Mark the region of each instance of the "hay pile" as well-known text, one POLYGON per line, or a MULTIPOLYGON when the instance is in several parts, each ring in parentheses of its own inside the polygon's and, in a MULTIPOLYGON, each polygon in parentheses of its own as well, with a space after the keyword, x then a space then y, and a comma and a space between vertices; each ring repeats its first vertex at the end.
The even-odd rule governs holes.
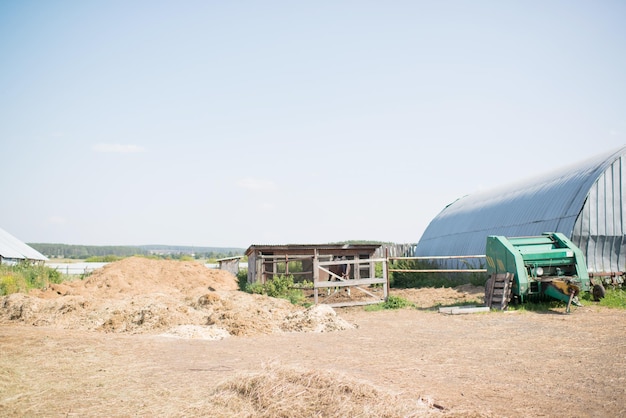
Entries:
POLYGON ((287 301, 238 291, 237 278, 227 271, 209 269, 199 263, 131 257, 105 266, 85 279, 53 285, 43 291, 33 291, 28 294, 14 294, 0 298, 0 323, 17 321, 25 324, 107 332, 154 333, 181 338, 221 339, 231 335, 246 336, 279 332, 326 332, 353 327, 338 317, 332 309, 320 306, 306 309, 293 305, 287 301))
MULTIPOLYGON (((258 373, 235 376, 217 387, 209 396, 212 416, 270 417, 412 417, 441 416, 442 407, 436 404, 432 400, 419 398, 411 402, 396 395, 377 388, 368 383, 355 380, 339 374, 315 370, 299 370, 277 367, 268 367, 258 373)), ((192 415, 201 415, 207 413, 202 407, 192 409, 188 412, 192 415)))

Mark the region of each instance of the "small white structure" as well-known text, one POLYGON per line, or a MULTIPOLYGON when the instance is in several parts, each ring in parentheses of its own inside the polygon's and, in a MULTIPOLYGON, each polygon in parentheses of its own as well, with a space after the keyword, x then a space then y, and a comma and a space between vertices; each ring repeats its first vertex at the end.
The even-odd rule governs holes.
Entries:
POLYGON ((243 256, 237 256, 233 257, 224 258, 216 260, 218 264, 218 268, 221 270, 225 270, 231 273, 236 276, 239 272, 240 262, 243 256))

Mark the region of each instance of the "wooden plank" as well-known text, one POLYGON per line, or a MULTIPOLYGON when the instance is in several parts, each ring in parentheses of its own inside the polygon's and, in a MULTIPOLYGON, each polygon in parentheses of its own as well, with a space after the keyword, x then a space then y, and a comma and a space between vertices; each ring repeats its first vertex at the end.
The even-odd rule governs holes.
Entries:
POLYGON ((380 300, 362 301, 346 302, 342 302, 326 304, 327 305, 333 307, 342 307, 361 306, 382 303, 385 301, 382 299, 378 299, 380 300))
POLYGON ((361 259, 349 260, 347 259, 327 261, 321 261, 317 264, 320 266, 328 266, 342 264, 368 264, 378 262, 384 262, 387 260, 384 258, 369 258, 367 259, 361 259))
POLYGON ((490 311, 490 308, 486 306, 484 307, 467 306, 467 307, 460 306, 458 307, 439 307, 439 313, 452 314, 452 315, 465 314, 488 312, 490 311))
POLYGON ((358 286, 362 286, 376 284, 384 284, 386 283, 385 279, 379 278, 371 278, 369 279, 353 279, 337 281, 320 281, 314 283, 314 288, 330 288, 335 287, 358 286))
POLYGON ((392 272, 405 272, 428 273, 455 273, 476 272, 486 272, 486 269, 394 269, 390 268, 389 271, 392 272))

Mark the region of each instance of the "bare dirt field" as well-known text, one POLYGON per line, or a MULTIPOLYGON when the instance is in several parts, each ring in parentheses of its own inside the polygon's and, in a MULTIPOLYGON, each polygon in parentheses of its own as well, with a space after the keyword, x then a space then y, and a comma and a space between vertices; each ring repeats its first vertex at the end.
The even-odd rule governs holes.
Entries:
POLYGON ((626 312, 591 306, 573 309, 570 315, 559 309, 540 313, 522 311, 456 315, 441 314, 433 307, 481 299, 482 289, 466 286, 455 289, 425 289, 391 290, 394 294, 415 302, 419 308, 370 312, 360 308, 296 307, 285 301, 239 292, 234 276, 193 263, 132 258, 108 265, 83 281, 54 285, 44 291, 0 297, 0 417, 105 417, 350 416, 534 417, 538 416, 599 417, 626 416, 626 312))

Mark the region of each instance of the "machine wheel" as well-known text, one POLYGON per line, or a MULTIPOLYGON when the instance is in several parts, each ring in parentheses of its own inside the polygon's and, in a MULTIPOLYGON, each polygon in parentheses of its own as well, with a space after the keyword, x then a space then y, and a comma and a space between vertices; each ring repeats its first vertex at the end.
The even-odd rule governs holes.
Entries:
POLYGON ((601 284, 596 284, 593 286, 592 293, 593 297, 595 301, 599 301, 601 299, 605 297, 605 289, 603 285, 601 284))

